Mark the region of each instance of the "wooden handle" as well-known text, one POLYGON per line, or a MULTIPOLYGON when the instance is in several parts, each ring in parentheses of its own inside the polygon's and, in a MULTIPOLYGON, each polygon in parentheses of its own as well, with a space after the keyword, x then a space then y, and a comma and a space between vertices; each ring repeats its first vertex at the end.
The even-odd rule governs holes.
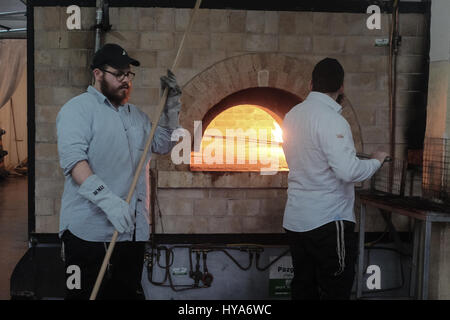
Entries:
MULTIPOLYGON (((152 124, 150 135, 147 139, 145 147, 137 168, 130 188, 128 194, 126 201, 130 203, 133 194, 147 155, 155 133, 156 128, 164 108, 168 94, 168 89, 166 86, 160 100, 157 108, 158 112, 157 121, 152 124)), ((118 237, 118 232, 115 230, 98 275, 93 289, 91 293, 90 300, 95 300, 97 295, 113 250, 118 237)), ((184 48, 185 41, 192 28, 193 22, 202 0, 197 0, 187 28, 182 39, 172 67, 173 72, 177 67, 184 48)))

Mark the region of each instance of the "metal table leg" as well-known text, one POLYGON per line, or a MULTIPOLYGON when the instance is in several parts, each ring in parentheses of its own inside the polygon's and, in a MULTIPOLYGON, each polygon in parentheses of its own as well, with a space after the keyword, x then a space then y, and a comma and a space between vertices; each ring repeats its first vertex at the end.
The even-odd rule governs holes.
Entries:
POLYGON ((360 216, 359 227, 359 249, 358 262, 357 273, 356 294, 356 298, 358 299, 362 297, 362 283, 363 273, 364 259, 364 255, 365 225, 365 220, 366 206, 365 204, 361 204, 360 216))
POLYGON ((431 232, 431 222, 427 220, 425 222, 425 234, 423 258, 423 262, 422 285, 422 292, 421 297, 424 301, 428 299, 428 286, 429 274, 430 254, 431 232))
POLYGON ((417 298, 416 289, 417 269, 418 255, 420 243, 420 224, 421 222, 417 220, 414 221, 414 225, 413 236, 414 234, 413 243, 413 252, 411 264, 410 290, 410 297, 414 297, 417 298))

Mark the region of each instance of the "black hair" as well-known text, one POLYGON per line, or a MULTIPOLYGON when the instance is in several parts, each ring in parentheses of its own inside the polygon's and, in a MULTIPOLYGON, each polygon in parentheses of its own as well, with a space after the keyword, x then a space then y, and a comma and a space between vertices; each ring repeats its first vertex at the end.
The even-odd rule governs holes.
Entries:
POLYGON ((333 93, 338 91, 343 84, 344 80, 344 70, 341 64, 335 59, 329 58, 325 58, 316 64, 312 73, 312 90, 317 91, 323 93, 333 93))
POLYGON ((92 71, 97 68, 101 70, 106 68, 109 65, 105 63, 97 65, 91 64, 91 66, 90 67, 92 71))

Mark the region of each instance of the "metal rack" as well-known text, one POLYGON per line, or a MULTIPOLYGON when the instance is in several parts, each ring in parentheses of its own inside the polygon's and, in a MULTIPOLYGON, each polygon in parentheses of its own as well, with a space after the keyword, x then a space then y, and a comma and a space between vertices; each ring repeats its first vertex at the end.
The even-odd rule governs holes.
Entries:
POLYGON ((423 160, 423 197, 429 199, 434 202, 450 205, 450 185, 449 181, 450 177, 450 146, 449 139, 437 138, 426 138, 425 140, 423 160))
MULTIPOLYGON (((394 159, 389 163, 387 163, 372 177, 369 189, 359 193, 361 202, 359 236, 360 252, 358 262, 357 287, 357 298, 362 297, 362 280, 364 257, 365 216, 367 206, 378 208, 385 219, 387 213, 398 214, 412 218, 418 223, 414 223, 412 253, 412 269, 410 287, 410 296, 424 299, 428 299, 430 260, 431 236, 432 223, 450 222, 450 187, 449 183, 450 153, 448 139, 426 138, 424 142, 424 152, 421 161, 394 159), (418 287, 416 283, 416 277, 419 269, 420 271, 418 287)), ((390 221, 386 220, 390 227, 395 231, 390 221)))

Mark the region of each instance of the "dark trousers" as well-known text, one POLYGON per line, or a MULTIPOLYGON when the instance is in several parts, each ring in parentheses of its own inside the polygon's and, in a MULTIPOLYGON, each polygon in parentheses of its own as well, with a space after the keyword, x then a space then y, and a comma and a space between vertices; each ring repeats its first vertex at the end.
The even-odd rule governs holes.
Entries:
POLYGON ((290 247, 294 270, 294 277, 291 284, 291 295, 293 300, 336 300, 349 299, 355 275, 355 265, 357 254, 357 236, 354 230, 355 223, 345 221, 336 221, 324 225, 311 231, 303 232, 294 232, 286 230, 290 247))
MULTIPOLYGON (((143 295, 139 292, 141 288, 141 280, 145 248, 145 242, 126 241, 128 242, 116 242, 108 267, 97 295, 97 300, 116 299, 142 299, 143 295)), ((67 286, 68 280, 74 273, 66 273, 66 300, 88 300, 90 296, 105 256, 109 243, 85 241, 77 237, 68 231, 65 231, 62 237, 64 244, 65 261, 66 271, 74 269, 68 269, 69 266, 78 266, 80 271, 81 285, 79 289, 67 286)))

